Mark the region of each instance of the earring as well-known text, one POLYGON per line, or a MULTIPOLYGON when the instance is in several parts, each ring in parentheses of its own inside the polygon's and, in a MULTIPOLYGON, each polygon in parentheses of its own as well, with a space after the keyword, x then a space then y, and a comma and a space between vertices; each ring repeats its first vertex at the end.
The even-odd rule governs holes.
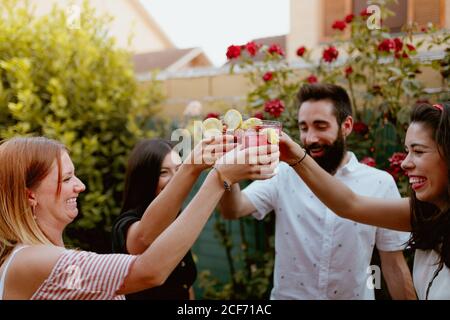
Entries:
POLYGON ((36 220, 37 218, 35 212, 35 206, 33 206, 31 207, 32 211, 33 219, 36 220))

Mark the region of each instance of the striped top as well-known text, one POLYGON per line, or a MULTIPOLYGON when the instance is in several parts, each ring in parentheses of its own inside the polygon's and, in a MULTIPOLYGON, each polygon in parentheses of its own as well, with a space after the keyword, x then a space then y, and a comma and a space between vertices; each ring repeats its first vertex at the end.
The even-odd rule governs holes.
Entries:
POLYGON ((84 251, 66 250, 58 260, 49 276, 32 296, 30 300, 125 300, 124 296, 116 294, 117 290, 121 287, 131 267, 137 256, 118 254, 98 254, 84 251))

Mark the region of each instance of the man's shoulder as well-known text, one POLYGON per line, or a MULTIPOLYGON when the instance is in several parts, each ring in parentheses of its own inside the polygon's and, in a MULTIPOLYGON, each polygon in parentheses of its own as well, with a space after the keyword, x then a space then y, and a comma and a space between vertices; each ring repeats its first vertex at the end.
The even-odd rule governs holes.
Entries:
POLYGON ((372 167, 362 163, 357 164, 357 172, 364 175, 369 179, 380 179, 384 181, 390 181, 394 182, 393 176, 386 171, 373 167, 372 167))

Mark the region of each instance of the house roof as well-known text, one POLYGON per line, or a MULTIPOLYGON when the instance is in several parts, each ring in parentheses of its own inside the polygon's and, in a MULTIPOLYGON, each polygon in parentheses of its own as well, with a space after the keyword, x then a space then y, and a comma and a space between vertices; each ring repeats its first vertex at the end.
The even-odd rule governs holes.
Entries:
POLYGON ((130 0, 128 1, 131 5, 141 17, 151 30, 157 33, 161 40, 161 41, 165 43, 167 47, 171 47, 174 48, 175 46, 172 42, 162 30, 162 29, 154 19, 149 13, 147 9, 145 8, 139 0, 130 0))
POLYGON ((201 60, 201 66, 203 67, 212 66, 212 63, 200 48, 196 48, 178 49, 174 48, 160 51, 150 52, 134 55, 133 60, 136 74, 140 74, 148 72, 152 70, 178 71, 185 67, 188 67, 190 62, 197 58, 201 60))

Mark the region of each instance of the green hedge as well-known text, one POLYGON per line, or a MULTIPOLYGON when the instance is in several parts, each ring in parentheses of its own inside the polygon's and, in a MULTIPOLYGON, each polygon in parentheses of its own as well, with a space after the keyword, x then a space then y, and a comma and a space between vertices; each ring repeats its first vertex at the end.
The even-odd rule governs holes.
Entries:
POLYGON ((65 9, 55 7, 50 14, 37 18, 24 0, 3 0, 0 10, 0 139, 21 135, 42 135, 62 141, 69 147, 78 175, 87 186, 87 191, 80 196, 80 215, 68 231, 68 239, 74 245, 106 252, 110 247, 109 231, 114 218, 119 213, 124 176, 124 160, 130 150, 140 136, 150 136, 155 133, 141 130, 155 112, 151 106, 163 99, 157 83, 152 83, 146 88, 139 88, 134 76, 130 53, 115 48, 115 39, 109 36, 107 30, 110 17, 96 17, 94 10, 88 6, 86 1, 83 5, 79 29, 70 29, 65 9))

